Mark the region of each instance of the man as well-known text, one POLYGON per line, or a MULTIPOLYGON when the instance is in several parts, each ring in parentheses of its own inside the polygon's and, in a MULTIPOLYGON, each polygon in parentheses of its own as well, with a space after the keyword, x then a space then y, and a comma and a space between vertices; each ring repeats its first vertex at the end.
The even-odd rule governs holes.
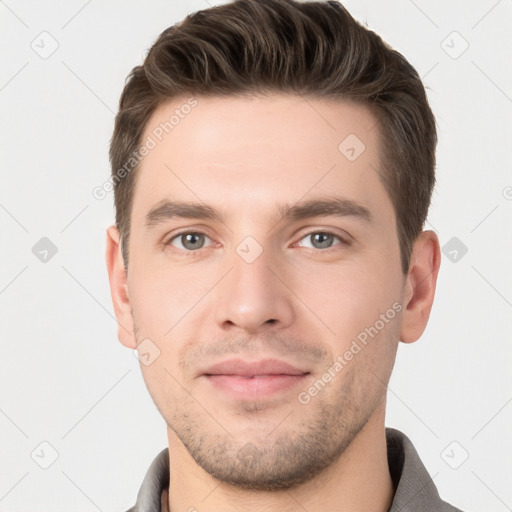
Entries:
POLYGON ((111 145, 112 178, 115 189, 116 223, 107 232, 107 264, 120 341, 128 348, 137 349, 148 391, 167 424, 168 447, 154 459, 131 512, 231 511, 457 511, 443 502, 407 436, 384 426, 386 390, 399 342, 410 343, 422 336, 430 314, 440 262, 439 242, 433 231, 422 231, 434 183, 436 125, 418 74, 407 61, 372 32, 358 24, 339 3, 284 0, 241 0, 198 12, 162 33, 141 66, 134 68, 123 91, 111 145))

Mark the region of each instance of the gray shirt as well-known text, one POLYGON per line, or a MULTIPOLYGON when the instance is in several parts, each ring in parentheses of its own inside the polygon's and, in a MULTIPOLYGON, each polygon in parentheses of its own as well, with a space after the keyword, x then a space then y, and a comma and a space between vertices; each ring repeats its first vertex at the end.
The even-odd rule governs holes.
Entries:
MULTIPOLYGON (((396 429, 386 428, 386 433, 388 460, 391 475, 395 489, 395 493, 390 512, 462 512, 457 508, 453 507, 441 499, 433 482, 409 438, 396 429)), ((135 505, 126 512, 161 512, 161 494, 169 485, 169 461, 168 448, 164 448, 156 457, 149 468, 139 491, 135 505)))

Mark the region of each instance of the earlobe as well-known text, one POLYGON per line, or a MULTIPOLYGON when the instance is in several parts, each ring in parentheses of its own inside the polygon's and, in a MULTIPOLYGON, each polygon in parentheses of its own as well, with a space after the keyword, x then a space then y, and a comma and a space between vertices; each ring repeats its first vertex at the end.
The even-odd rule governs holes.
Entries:
POLYGON ((111 226, 107 229, 106 236, 106 262, 109 278, 111 295, 113 303, 115 315, 118 323, 118 336, 119 340, 124 346, 134 349, 136 345, 133 320, 128 292, 127 281, 127 276, 121 252, 120 239, 120 235, 118 230, 115 226, 111 226))
POLYGON ((402 324, 400 340, 406 343, 415 342, 425 330, 430 314, 434 298, 441 257, 439 242, 437 235, 432 231, 423 231, 416 240, 413 247, 408 275, 406 281, 403 307, 402 324))

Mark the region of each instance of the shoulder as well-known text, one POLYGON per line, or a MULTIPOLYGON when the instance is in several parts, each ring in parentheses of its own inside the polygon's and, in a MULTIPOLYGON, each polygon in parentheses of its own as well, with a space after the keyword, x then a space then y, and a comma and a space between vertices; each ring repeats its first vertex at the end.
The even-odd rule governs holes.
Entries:
POLYGON ((461 510, 442 500, 434 483, 426 468, 422 462, 411 440, 404 434, 398 430, 386 427, 386 435, 389 469, 395 488, 395 494, 390 512, 462 512, 461 510))
POLYGON ((128 512, 161 512, 161 500, 162 492, 169 487, 169 457, 168 448, 165 448, 154 458, 146 473, 138 493, 135 505, 125 511, 128 512))

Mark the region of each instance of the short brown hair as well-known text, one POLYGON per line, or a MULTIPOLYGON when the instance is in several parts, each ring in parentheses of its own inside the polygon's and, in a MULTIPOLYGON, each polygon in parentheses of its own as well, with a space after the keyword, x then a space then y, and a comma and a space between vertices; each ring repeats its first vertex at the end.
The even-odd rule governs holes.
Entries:
POLYGON ((424 87, 417 72, 401 54, 387 45, 377 34, 358 23, 338 1, 255 0, 236 0, 230 3, 196 12, 162 32, 151 48, 142 65, 133 68, 122 92, 110 148, 110 159, 114 181, 116 224, 121 234, 123 259, 127 267, 131 209, 138 161, 132 157, 141 143, 142 135, 151 116, 161 104, 181 95, 223 96, 280 92, 323 98, 356 100, 370 107, 378 119, 381 136, 381 171, 377 171, 395 207, 403 273, 407 273, 413 243, 422 230, 427 215, 435 180, 435 150, 437 142, 435 119, 429 106, 424 87))

